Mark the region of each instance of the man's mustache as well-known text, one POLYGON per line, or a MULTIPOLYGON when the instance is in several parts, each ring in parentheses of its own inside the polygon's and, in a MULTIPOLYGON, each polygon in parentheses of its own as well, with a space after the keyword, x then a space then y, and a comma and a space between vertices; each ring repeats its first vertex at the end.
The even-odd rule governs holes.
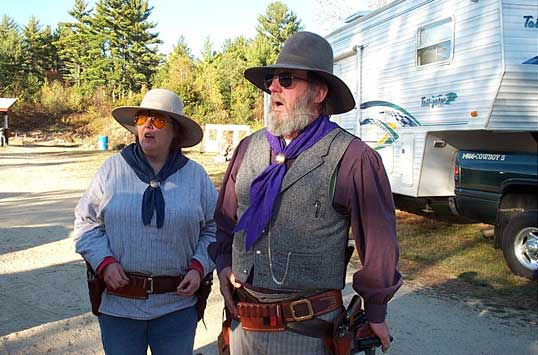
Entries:
POLYGON ((274 104, 275 102, 279 102, 283 104, 286 104, 285 98, 279 94, 275 93, 273 93, 270 98, 271 102, 271 104, 274 104))

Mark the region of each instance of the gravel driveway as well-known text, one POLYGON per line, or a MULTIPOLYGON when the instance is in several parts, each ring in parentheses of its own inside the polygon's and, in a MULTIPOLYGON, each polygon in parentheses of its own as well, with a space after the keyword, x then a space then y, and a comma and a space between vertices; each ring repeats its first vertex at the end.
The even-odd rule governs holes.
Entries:
MULTIPOLYGON (((102 354, 96 318, 89 313, 82 260, 74 251, 73 241, 70 237, 73 219, 73 208, 95 172, 95 167, 88 168, 87 161, 102 153, 58 146, 12 146, 0 150, 0 354, 102 354)), ((388 321, 395 339, 390 354, 538 354, 538 325, 508 310, 501 314, 468 300, 438 295, 417 285, 407 285, 402 288, 390 304, 388 321)), ((195 345, 195 353, 216 354, 215 341, 220 327, 222 304, 216 284, 206 314, 207 330, 200 324, 195 345)), ((347 300, 352 295, 348 283, 345 293, 347 300)))

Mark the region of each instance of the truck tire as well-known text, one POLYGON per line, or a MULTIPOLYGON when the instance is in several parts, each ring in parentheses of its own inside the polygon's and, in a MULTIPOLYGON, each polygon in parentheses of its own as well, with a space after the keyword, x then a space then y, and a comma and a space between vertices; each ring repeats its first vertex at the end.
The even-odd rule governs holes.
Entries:
POLYGON ((532 280, 538 279, 538 211, 527 211, 518 214, 510 219, 503 233, 502 242, 502 250, 507 264, 514 274, 525 277, 532 280))

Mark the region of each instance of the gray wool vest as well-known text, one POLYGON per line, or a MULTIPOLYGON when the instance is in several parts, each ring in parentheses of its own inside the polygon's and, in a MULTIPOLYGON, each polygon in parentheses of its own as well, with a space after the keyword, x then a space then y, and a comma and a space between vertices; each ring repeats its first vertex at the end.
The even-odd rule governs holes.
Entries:
MULTIPOLYGON (((254 265, 253 286, 279 290, 290 290, 304 292, 343 288, 345 283, 345 250, 347 243, 350 223, 349 218, 338 213, 332 208, 332 194, 339 162, 354 136, 337 127, 297 158, 285 175, 279 195, 275 203, 272 219, 250 251, 245 250, 246 234, 243 230, 235 234, 233 242, 232 259, 232 269, 239 281, 246 281, 250 270, 254 265)), ((249 205, 249 196, 251 183, 270 163, 270 147, 264 135, 264 129, 253 134, 237 175, 236 190, 238 206, 237 215, 241 217, 249 205)))

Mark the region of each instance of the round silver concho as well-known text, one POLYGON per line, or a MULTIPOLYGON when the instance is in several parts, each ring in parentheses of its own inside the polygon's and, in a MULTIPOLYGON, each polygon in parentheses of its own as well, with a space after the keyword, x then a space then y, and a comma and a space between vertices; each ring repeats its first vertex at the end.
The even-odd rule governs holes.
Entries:
POLYGON ((275 157, 275 161, 277 164, 281 164, 285 162, 286 158, 284 154, 280 153, 278 153, 275 157))
POLYGON ((152 188, 156 188, 160 186, 160 182, 156 180, 151 180, 149 183, 149 184, 152 188))

